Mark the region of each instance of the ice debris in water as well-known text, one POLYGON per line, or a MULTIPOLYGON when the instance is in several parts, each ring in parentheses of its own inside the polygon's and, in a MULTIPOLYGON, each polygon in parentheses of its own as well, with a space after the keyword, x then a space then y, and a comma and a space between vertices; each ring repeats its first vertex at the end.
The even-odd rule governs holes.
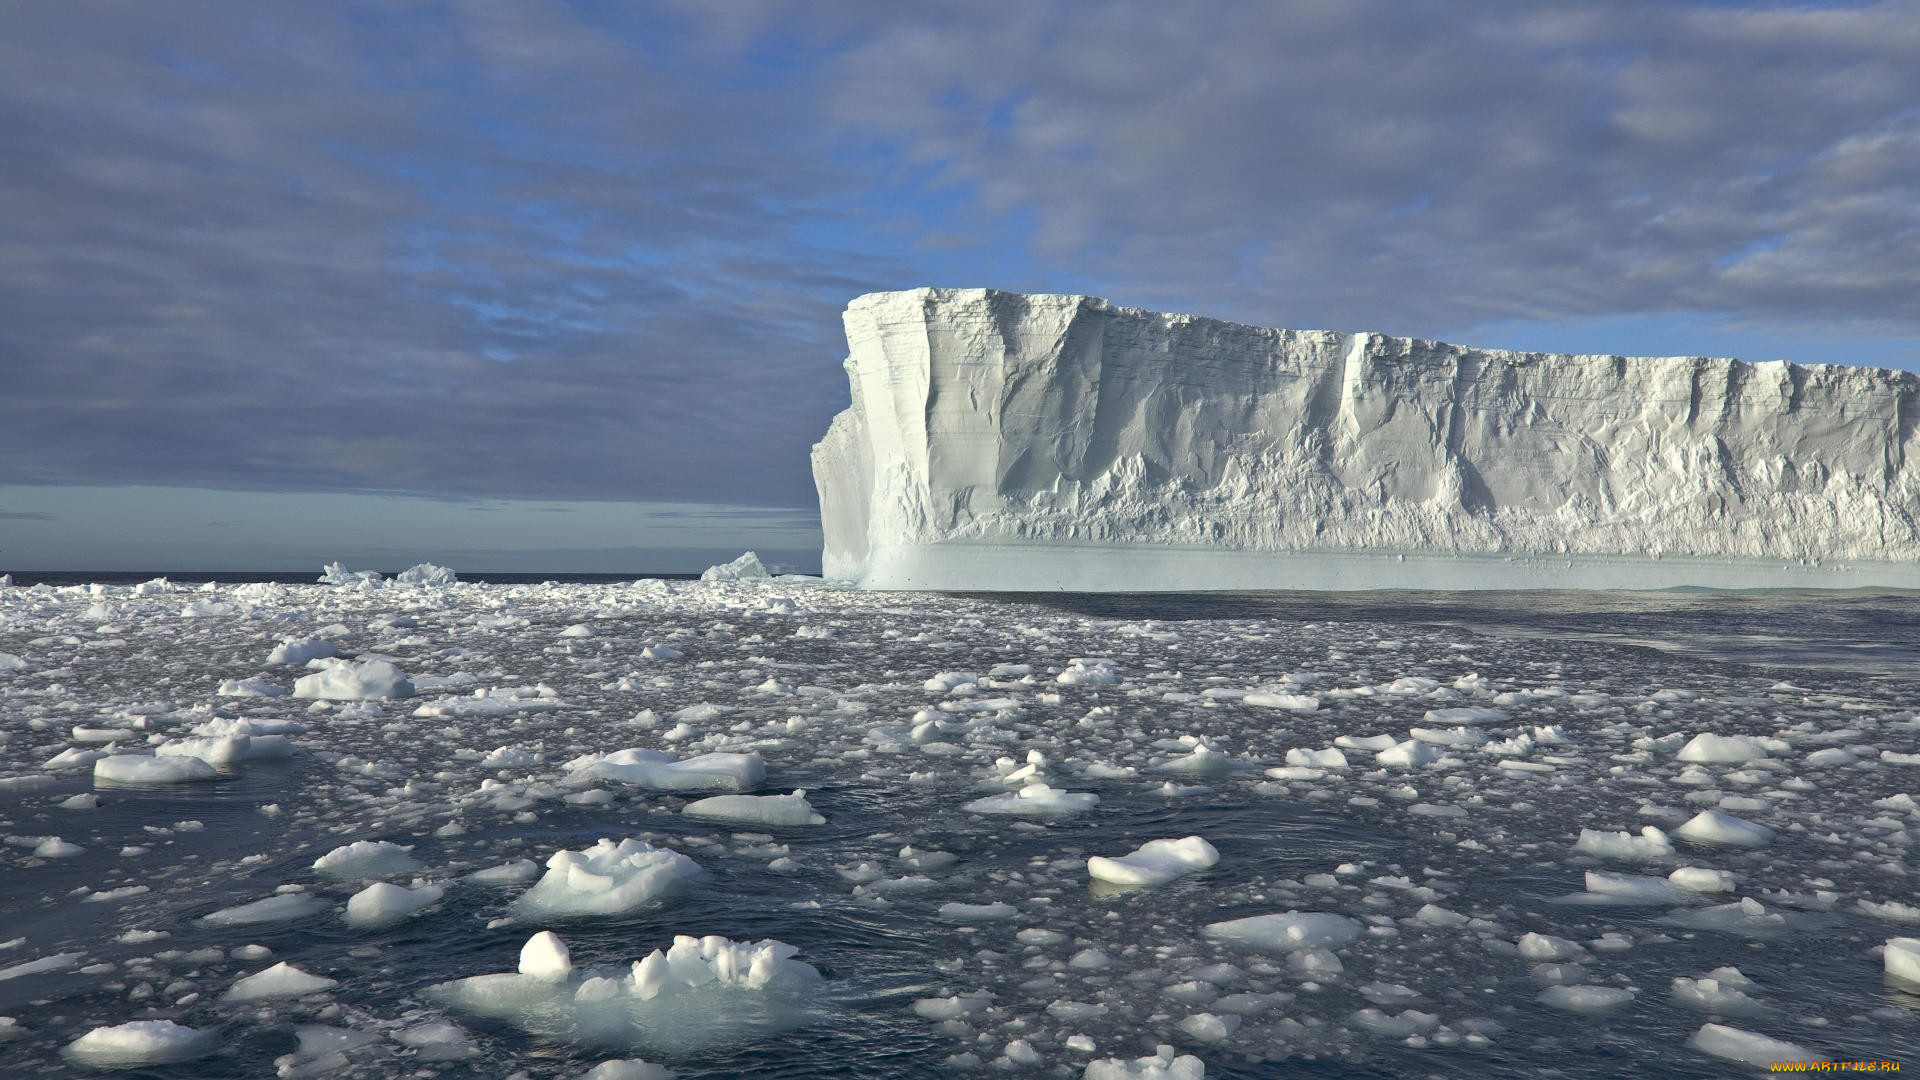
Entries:
POLYGON ((1202 935, 1213 940, 1260 950, 1285 952, 1331 947, 1352 941, 1362 933, 1362 924, 1350 918, 1332 913, 1291 911, 1210 923, 1203 927, 1202 935))
POLYGON ((282 961, 256 974, 237 980, 224 996, 224 1000, 232 1002, 249 1002, 276 998, 299 997, 326 991, 339 985, 337 980, 313 975, 282 961))
POLYGON ((796 790, 790 794, 762 796, 734 794, 713 796, 691 802, 682 808, 682 813, 690 817, 738 824, 771 827, 793 827, 825 824, 826 818, 815 811, 804 790, 796 790))
POLYGON ((546 874, 514 903, 515 912, 524 917, 604 916, 630 911, 660 898, 681 881, 700 872, 697 864, 685 855, 635 839, 612 840, 603 838, 591 847, 580 850, 561 850, 548 858, 546 874))
POLYGON ((765 781, 764 760, 759 753, 714 752, 681 759, 669 753, 642 748, 633 748, 602 755, 587 755, 569 762, 566 767, 582 779, 608 779, 650 790, 666 791, 748 791, 765 781))
POLYGON ((1764 1069, 1776 1062, 1809 1062, 1821 1059, 1800 1045, 1726 1025, 1706 1023, 1690 1038, 1687 1045, 1700 1052, 1721 1059, 1764 1069))
POLYGON ((469 977, 430 987, 427 995, 453 1008, 475 1015, 506 1020, 531 1032, 590 1047, 629 1047, 679 1057, 787 1031, 816 1017, 827 982, 814 967, 795 959, 798 948, 775 940, 746 943, 715 936, 676 935, 670 948, 655 951, 626 969, 574 968, 566 960, 566 945, 547 931, 523 948, 520 972, 469 977))
POLYGON ((313 869, 323 875, 339 879, 373 879, 419 870, 421 864, 411 856, 409 847, 386 841, 359 841, 333 849, 314 861, 313 869))
POLYGON ((112 1026, 96 1027, 69 1044, 63 1052, 74 1062, 92 1068, 126 1068, 182 1062, 203 1056, 218 1047, 216 1032, 180 1025, 168 1019, 133 1021, 112 1026))
POLYGON ((310 662, 309 667, 319 667, 316 673, 298 678, 293 685, 293 697, 339 701, 411 697, 416 689, 402 670, 389 661, 376 659, 353 661, 330 658, 310 662))
POLYGON ((1204 1080, 1206 1073, 1205 1064, 1198 1058, 1189 1054, 1177 1054, 1174 1046, 1163 1044, 1157 1047, 1155 1055, 1134 1059, 1106 1058, 1088 1062, 1083 1073, 1083 1080, 1204 1080))
POLYGON ((1128 855, 1116 857, 1091 856, 1088 860, 1088 873, 1095 880, 1121 886, 1154 886, 1214 866, 1219 862, 1219 852, 1199 835, 1182 838, 1149 841, 1128 855))
POLYGON ((375 882, 353 895, 346 904, 345 919, 349 925, 362 929, 381 929, 398 923, 439 902, 444 897, 444 888, 433 884, 425 884, 410 888, 386 882, 375 882))

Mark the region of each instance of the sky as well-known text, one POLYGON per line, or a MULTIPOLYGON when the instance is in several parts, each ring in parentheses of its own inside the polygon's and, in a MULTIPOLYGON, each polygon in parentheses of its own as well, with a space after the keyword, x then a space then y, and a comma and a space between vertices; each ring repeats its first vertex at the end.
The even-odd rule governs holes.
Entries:
POLYGON ((694 571, 750 548, 796 569, 818 568, 817 506, 806 453, 847 400, 840 312, 859 293, 930 285, 1093 294, 1131 305, 1289 328, 1378 331, 1482 346, 1635 355, 1714 355, 1920 368, 1920 2, 1787 4, 1386 0, 1162 2, 395 2, 270 5, 22 0, 0 25, 0 569, 304 570, 326 560, 392 571, 425 560, 477 571, 694 571))

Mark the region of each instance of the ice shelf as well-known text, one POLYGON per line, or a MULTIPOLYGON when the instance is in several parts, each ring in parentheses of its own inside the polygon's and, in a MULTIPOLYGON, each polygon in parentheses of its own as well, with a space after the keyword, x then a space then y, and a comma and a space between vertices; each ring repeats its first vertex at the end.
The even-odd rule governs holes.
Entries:
POLYGON ((926 288, 861 296, 845 312, 852 402, 813 449, 827 577, 879 589, 1101 591, 1426 588, 1920 588, 1920 473, 1906 461, 1920 407, 1920 376, 1895 370, 1689 357, 1660 359, 1508 352, 1374 334, 1267 329, 1111 305, 1095 297, 926 288))

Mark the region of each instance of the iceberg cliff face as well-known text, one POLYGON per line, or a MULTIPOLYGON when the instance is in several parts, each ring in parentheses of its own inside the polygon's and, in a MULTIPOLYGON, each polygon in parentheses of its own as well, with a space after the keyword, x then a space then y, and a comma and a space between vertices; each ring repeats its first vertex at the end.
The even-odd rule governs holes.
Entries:
POLYGON ((924 289, 860 296, 846 310, 852 402, 812 452, 825 532, 824 573, 874 588, 1115 590, 1264 588, 1733 587, 1920 586, 1920 469, 1907 464, 1920 404, 1920 379, 1911 373, 1829 365, 1518 353, 1375 335, 1265 329, 1110 305, 1092 297, 924 289))

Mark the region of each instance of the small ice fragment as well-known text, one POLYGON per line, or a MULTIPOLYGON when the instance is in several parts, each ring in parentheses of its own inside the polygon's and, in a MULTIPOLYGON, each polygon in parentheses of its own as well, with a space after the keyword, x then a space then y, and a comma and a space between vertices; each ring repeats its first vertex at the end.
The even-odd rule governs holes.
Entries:
POLYGON ((1897 937, 1888 940, 1883 950, 1883 966, 1887 981, 1913 989, 1920 989, 1920 938, 1897 937))
POLYGON ((1087 1063, 1082 1080, 1205 1080, 1205 1064, 1193 1055, 1176 1055, 1174 1046, 1163 1044, 1157 1047, 1155 1055, 1131 1060, 1116 1058, 1101 1059, 1087 1063))
POLYGON ((1724 736, 1702 732, 1694 737, 1675 754, 1678 761, 1708 764, 1733 764, 1769 758, 1769 750, 1756 739, 1745 736, 1724 736))
POLYGON ((312 975, 285 962, 281 962, 255 974, 236 981, 222 999, 231 1002, 249 1002, 277 998, 300 997, 328 990, 338 986, 338 980, 312 975))
POLYGON ((314 673, 297 679, 293 688, 293 696, 299 698, 347 701, 369 699, 407 698, 413 695, 416 689, 404 672, 389 661, 375 659, 352 662, 336 660, 315 662, 329 665, 314 673))
POLYGON ((687 816, 731 823, 759 825, 770 827, 798 827, 824 824, 827 820, 815 811, 802 788, 788 795, 759 796, 742 794, 717 795, 692 802, 682 808, 682 813, 687 816))
POLYGON ((1657 827, 1649 825, 1642 828, 1638 836, 1625 831, 1603 831, 1583 828, 1573 850, 1577 853, 1624 861, 1650 861, 1671 855, 1674 849, 1666 834, 1657 827))
POLYGON ((215 911, 197 920, 203 925, 211 927, 227 927, 291 921, 317 913, 327 906, 322 900, 300 893, 283 893, 250 903, 215 911))
POLYGON ((966 923, 1000 921, 1012 918, 1018 911, 1013 905, 1005 903, 974 904, 959 902, 950 902, 941 905, 937 910, 936 915, 944 921, 966 923))
POLYGON ((197 756, 152 756, 125 754, 103 757, 94 762, 94 776, 96 780, 114 784, 137 785, 215 781, 221 778, 220 772, 197 756))
POLYGON ((182 1062, 210 1053, 218 1045, 213 1031, 182 1026, 168 1019, 133 1021, 113 1026, 96 1027, 65 1047, 63 1052, 71 1061, 93 1068, 121 1068, 182 1062))
POLYGON ((679 852, 655 847, 636 839, 603 839, 588 849, 559 851, 548 859, 546 872, 539 881, 514 902, 515 913, 525 916, 576 916, 617 914, 638 908, 665 894, 674 884, 699 872, 698 864, 679 852))
POLYGON ((1635 993, 1628 989, 1585 985, 1559 985, 1548 987, 1539 994, 1537 1000, 1541 1003, 1559 1010, 1581 1014, 1592 1015, 1613 1011, 1634 1001, 1635 993))
POLYGON ((443 899, 444 891, 440 886, 430 884, 408 888, 385 882, 375 882, 352 896, 346 906, 345 920, 349 925, 364 929, 378 929, 396 924, 443 899))
POLYGON ((338 879, 371 879, 411 872, 420 868, 420 863, 411 857, 409 847, 385 841, 359 841, 338 847, 319 857, 313 864, 313 869, 323 875, 338 879))
POLYGON ((1160 885, 1185 875, 1214 866, 1220 861, 1218 851, 1199 835, 1179 839, 1150 840, 1129 855, 1112 858, 1097 856, 1088 858, 1088 872, 1094 880, 1125 886, 1151 886, 1160 885))
POLYGON ((1707 1023, 1687 1042, 1689 1047, 1711 1056, 1764 1069, 1774 1062, 1806 1062, 1818 1060, 1818 1056, 1796 1044, 1724 1025, 1707 1023))
POLYGON ((1360 923, 1344 916, 1326 913, 1291 911, 1212 923, 1203 928, 1203 935, 1210 939, 1257 949, 1283 952, 1340 945, 1357 938, 1363 930, 1360 923))
POLYGON ((1772 842, 1774 834, 1771 829, 1725 813, 1716 809, 1708 809, 1701 812, 1675 830, 1674 835, 1698 844, 1722 845, 1746 847, 1762 847, 1772 842))
POLYGON ((572 972, 569 949, 559 936, 550 931, 541 931, 530 938, 522 947, 519 958, 518 970, 522 974, 544 982, 558 983, 566 981, 572 972))

